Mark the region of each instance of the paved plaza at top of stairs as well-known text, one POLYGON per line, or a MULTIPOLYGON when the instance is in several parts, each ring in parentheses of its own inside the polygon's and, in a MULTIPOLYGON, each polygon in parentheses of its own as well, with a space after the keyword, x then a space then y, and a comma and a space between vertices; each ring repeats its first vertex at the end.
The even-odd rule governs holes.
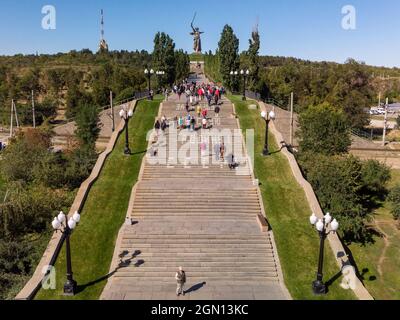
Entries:
MULTIPOLYGON (((100 299, 155 300, 218 300, 287 299, 286 290, 283 285, 273 240, 268 232, 263 232, 257 221, 257 214, 264 214, 258 192, 248 166, 244 164, 235 170, 228 169, 227 161, 210 161, 209 165, 160 164, 148 163, 152 156, 147 153, 140 180, 133 190, 129 214, 133 222, 132 226, 125 224, 120 231, 111 268, 111 275, 100 299), (179 266, 183 267, 187 274, 186 295, 177 298, 175 274, 179 266)), ((238 129, 237 122, 233 114, 233 105, 227 100, 223 98, 217 129, 238 129)), ((188 114, 178 106, 186 101, 184 96, 180 102, 174 97, 170 97, 169 101, 163 102, 160 114, 172 119, 176 116, 188 114)), ((219 153, 212 150, 205 156, 217 159, 219 153)), ((178 148, 165 139, 166 148, 178 148)), ((214 112, 210 111, 209 118, 214 117, 214 112)), ((206 81, 202 77, 196 81, 206 81)))

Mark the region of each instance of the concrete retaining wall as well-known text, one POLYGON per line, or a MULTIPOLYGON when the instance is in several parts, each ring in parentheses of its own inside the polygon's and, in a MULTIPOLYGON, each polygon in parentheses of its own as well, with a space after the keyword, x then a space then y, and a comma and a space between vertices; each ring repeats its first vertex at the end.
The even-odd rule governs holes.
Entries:
MULTIPOLYGON (((33 299, 38 290, 41 288, 41 284, 47 270, 48 266, 53 266, 62 247, 64 240, 64 236, 59 232, 54 232, 44 253, 33 275, 22 290, 18 294, 15 298, 17 300, 28 300, 33 299)), ((106 160, 113 150, 115 146, 119 136, 124 131, 125 122, 121 121, 116 129, 112 134, 106 150, 102 153, 100 155, 88 179, 82 183, 68 214, 69 217, 73 215, 75 211, 81 212, 91 188, 99 176, 106 160)), ((137 104, 137 100, 129 101, 129 108, 133 111, 135 111, 137 104)))

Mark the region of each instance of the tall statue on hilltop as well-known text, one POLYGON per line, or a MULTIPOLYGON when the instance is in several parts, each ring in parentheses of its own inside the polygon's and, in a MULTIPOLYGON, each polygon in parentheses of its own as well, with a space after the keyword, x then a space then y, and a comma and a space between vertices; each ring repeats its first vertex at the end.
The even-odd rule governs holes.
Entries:
POLYGON ((205 33, 203 31, 202 33, 198 27, 195 28, 194 25, 193 26, 196 16, 196 12, 193 19, 193 20, 191 24, 191 27, 193 31, 193 32, 190 34, 194 36, 194 52, 196 53, 200 53, 202 52, 201 41, 201 34, 205 33))

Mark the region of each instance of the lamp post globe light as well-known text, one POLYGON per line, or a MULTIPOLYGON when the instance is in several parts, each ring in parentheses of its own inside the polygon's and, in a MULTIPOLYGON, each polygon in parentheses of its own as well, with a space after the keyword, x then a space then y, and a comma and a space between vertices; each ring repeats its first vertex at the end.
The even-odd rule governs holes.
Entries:
POLYGON ((318 219, 314 212, 310 217, 310 223, 315 227, 319 234, 320 238, 319 263, 318 264, 317 279, 312 283, 312 287, 313 293, 317 295, 321 295, 326 294, 326 286, 323 282, 323 267, 324 247, 324 243, 325 239, 331 232, 335 233, 339 228, 339 224, 336 219, 333 219, 329 212, 321 219, 318 219))
POLYGON ((150 70, 146 68, 144 71, 145 74, 148 78, 148 88, 149 96, 149 100, 153 100, 153 95, 151 93, 151 78, 154 74, 154 70, 152 69, 150 69, 150 70))
POLYGON ((129 108, 125 107, 124 108, 120 110, 119 114, 121 118, 125 121, 125 145, 124 154, 126 155, 130 155, 131 153, 131 151, 129 145, 129 134, 128 130, 129 126, 129 120, 133 115, 133 111, 127 109, 129 108))
POLYGON ((164 83, 160 80, 162 80, 164 75, 165 75, 165 71, 163 71, 159 70, 161 71, 156 71, 155 75, 156 73, 156 77, 157 75, 160 79, 159 84, 161 84, 159 89, 162 89, 162 84, 164 83))
POLYGON ((266 124, 265 141, 263 152, 264 157, 265 156, 267 156, 271 153, 269 153, 268 139, 269 128, 269 124, 272 119, 273 122, 276 118, 276 115, 274 111, 272 111, 268 113, 264 111, 262 112, 261 113, 261 117, 265 120, 266 124))
POLYGON ((64 285, 64 295, 71 296, 75 295, 77 283, 73 278, 72 265, 71 259, 70 238, 72 232, 76 227, 80 220, 80 215, 77 211, 73 215, 68 221, 66 215, 62 212, 60 212, 57 217, 56 216, 52 222, 52 226, 54 230, 62 232, 64 236, 66 244, 66 250, 67 272, 66 276, 67 278, 66 282, 64 285))
POLYGON ((250 74, 250 72, 251 71, 247 70, 246 71, 242 69, 240 72, 240 73, 243 77, 243 95, 242 100, 245 101, 246 99, 246 88, 247 78, 250 74))

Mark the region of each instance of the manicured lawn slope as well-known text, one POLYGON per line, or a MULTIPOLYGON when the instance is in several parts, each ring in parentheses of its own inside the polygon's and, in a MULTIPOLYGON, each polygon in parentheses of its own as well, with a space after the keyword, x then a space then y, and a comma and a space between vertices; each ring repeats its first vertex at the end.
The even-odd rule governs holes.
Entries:
MULTIPOLYGON (((327 242, 325 249, 324 274, 324 280, 333 282, 329 287, 329 292, 326 296, 320 297, 314 296, 311 289, 311 283, 315 279, 318 259, 319 242, 318 233, 310 226, 309 219, 311 212, 304 192, 293 176, 288 162, 285 156, 278 152, 266 157, 261 156, 265 137, 265 123, 260 116, 260 110, 249 110, 247 104, 257 104, 253 101, 243 102, 239 96, 229 97, 236 107, 236 112, 239 117, 242 130, 255 129, 255 174, 259 181, 267 217, 273 230, 286 285, 294 299, 357 299, 352 291, 343 290, 339 285, 342 278, 335 279, 340 270, 334 259, 334 256, 327 242)), ((271 134, 269 140, 271 152, 279 150, 274 138, 271 134)))
MULTIPOLYGON (((125 139, 125 133, 121 134, 117 142, 116 148, 108 158, 101 174, 91 190, 82 213, 82 219, 71 238, 72 262, 74 278, 78 283, 78 294, 72 298, 81 300, 90 299, 98 299, 106 283, 116 240, 118 232, 124 221, 132 189, 137 180, 144 154, 147 147, 146 134, 152 128, 159 109, 160 99, 151 102, 143 100, 139 102, 135 113, 129 124, 130 145, 133 155, 127 157, 123 154, 125 139)), ((57 290, 40 290, 35 299, 67 299, 62 294, 66 271, 65 250, 63 249, 60 254, 55 265, 57 274, 57 290)))

